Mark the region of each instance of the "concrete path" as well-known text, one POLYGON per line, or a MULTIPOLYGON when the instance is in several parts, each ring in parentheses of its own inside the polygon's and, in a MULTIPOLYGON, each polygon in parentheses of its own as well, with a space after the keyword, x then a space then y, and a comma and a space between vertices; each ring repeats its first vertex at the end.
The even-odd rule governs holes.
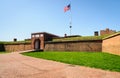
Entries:
POLYGON ((52 61, 50 61, 42 59, 33 58, 33 57, 24 56, 16 52, 12 53, 4 54, 0 54, 0 78, 120 78, 120 72, 114 72, 106 71, 98 69, 90 68, 81 66, 77 66, 66 64, 61 63, 52 61))

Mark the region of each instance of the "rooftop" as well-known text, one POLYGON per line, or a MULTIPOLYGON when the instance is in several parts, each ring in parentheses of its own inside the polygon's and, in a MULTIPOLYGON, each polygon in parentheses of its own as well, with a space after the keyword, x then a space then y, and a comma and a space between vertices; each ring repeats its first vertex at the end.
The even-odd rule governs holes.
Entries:
POLYGON ((51 35, 56 37, 60 37, 57 35, 46 32, 35 32, 37 33, 33 33, 30 35, 42 34, 46 34, 51 35))

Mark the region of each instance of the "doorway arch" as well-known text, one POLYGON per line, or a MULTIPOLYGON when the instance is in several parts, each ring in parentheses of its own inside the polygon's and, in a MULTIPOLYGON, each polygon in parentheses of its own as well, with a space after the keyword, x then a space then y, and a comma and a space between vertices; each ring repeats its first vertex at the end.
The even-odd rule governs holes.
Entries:
POLYGON ((34 42, 34 49, 36 50, 40 50, 40 40, 38 39, 37 38, 34 42))

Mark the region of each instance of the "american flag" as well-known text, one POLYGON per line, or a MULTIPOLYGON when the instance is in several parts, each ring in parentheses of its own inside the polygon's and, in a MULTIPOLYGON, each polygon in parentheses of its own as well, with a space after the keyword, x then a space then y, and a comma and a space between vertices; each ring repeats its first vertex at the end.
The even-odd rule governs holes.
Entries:
POLYGON ((70 4, 64 7, 64 12, 68 11, 69 9, 70 11, 71 5, 70 4))

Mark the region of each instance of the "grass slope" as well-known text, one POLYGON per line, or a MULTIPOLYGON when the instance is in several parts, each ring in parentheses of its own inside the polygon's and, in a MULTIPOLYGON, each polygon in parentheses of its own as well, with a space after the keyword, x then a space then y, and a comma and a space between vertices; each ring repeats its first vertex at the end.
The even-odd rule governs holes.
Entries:
POLYGON ((91 52, 93 53, 89 52, 90 53, 86 52, 33 52, 29 53, 23 53, 23 55, 25 55, 34 57, 46 59, 51 60, 62 62, 70 64, 79 65, 91 67, 98 68, 106 70, 116 71, 120 72, 120 56, 110 54, 104 53, 95 53, 91 52))
POLYGON ((104 35, 102 36, 87 36, 77 37, 73 37, 63 38, 53 39, 53 42, 60 41, 72 41, 85 40, 101 40, 105 37, 109 35, 104 35))
POLYGON ((0 44, 20 44, 31 43, 31 41, 19 41, 15 42, 11 41, 7 42, 8 41, 4 42, 6 41, 0 41, 0 44))
POLYGON ((7 52, 0 51, 0 54, 7 53, 7 52))

